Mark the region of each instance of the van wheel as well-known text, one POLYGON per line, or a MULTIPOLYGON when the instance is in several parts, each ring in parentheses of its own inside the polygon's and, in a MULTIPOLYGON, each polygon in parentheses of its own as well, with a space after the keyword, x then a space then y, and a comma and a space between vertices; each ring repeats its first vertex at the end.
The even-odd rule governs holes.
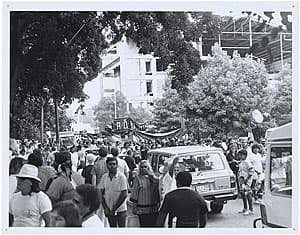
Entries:
POLYGON ((211 202, 210 206, 212 214, 213 213, 221 213, 221 212, 223 209, 224 203, 222 202, 217 202, 219 203, 215 202, 211 202))

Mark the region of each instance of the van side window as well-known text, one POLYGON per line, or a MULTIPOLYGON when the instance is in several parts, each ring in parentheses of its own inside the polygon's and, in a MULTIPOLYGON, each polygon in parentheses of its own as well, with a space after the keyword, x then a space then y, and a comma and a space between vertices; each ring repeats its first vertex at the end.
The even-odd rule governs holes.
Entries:
POLYGON ((291 189, 292 183, 292 148, 290 147, 272 147, 271 150, 270 167, 271 165, 270 174, 270 182, 271 191, 275 193, 285 194, 288 195, 292 195, 292 187, 291 189))

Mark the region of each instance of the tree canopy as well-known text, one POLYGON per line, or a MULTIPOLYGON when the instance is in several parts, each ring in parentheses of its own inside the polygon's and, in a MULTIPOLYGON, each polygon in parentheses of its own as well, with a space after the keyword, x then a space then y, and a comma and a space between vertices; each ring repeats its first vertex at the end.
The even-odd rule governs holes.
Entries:
POLYGON ((180 121, 179 116, 184 117, 188 128, 192 128, 195 133, 199 131, 201 136, 206 137, 211 136, 220 137, 246 134, 249 126, 254 129, 260 128, 260 129, 269 127, 267 123, 259 124, 255 123, 251 115, 253 110, 258 109, 263 113, 267 113, 271 110, 269 95, 267 87, 267 73, 263 63, 254 60, 249 56, 242 59, 236 52, 232 58, 225 54, 217 44, 213 48, 213 54, 208 59, 206 66, 200 69, 199 73, 195 79, 188 87, 188 99, 182 99, 174 89, 167 88, 162 98, 156 102, 154 113, 154 122, 158 127, 167 126, 171 129, 172 125, 179 125, 180 121))
POLYGON ((122 35, 129 37, 135 42, 140 49, 140 53, 153 53, 154 56, 159 57, 158 64, 161 70, 166 70, 169 65, 173 65, 171 73, 172 79, 171 83, 172 89, 176 89, 180 95, 185 95, 187 85, 193 81, 193 76, 197 74, 202 63, 200 57, 199 51, 193 47, 192 42, 198 42, 204 31, 210 35, 214 32, 215 35, 221 30, 223 22, 221 17, 213 15, 211 12, 200 12, 196 13, 180 12, 103 12, 102 18, 104 23, 110 30, 112 37, 112 42, 118 42, 122 35))

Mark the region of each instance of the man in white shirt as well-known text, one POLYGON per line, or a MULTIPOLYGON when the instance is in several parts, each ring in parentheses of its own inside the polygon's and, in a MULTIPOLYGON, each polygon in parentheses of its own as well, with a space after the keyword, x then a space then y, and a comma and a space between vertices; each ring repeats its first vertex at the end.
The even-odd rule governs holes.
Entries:
POLYGON ((125 160, 120 158, 119 155, 119 150, 115 147, 114 146, 111 150, 111 155, 117 159, 118 165, 118 171, 122 172, 126 177, 128 180, 129 174, 129 168, 125 160))
POLYGON ((101 179, 99 187, 100 187, 102 198, 102 205, 104 209, 105 216, 107 217, 109 221, 110 227, 125 227, 126 221, 126 216, 127 206, 126 202, 128 193, 128 185, 127 180, 124 174, 118 170, 118 160, 114 157, 108 157, 106 161, 107 167, 109 172, 105 173, 101 179))

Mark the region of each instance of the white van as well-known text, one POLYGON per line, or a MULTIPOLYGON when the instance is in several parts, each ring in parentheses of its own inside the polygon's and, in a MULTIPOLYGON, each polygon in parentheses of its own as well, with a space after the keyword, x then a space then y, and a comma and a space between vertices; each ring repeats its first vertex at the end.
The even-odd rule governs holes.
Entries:
POLYGON ((292 192, 293 194, 292 182, 292 123, 290 123, 285 125, 267 130, 266 135, 266 144, 267 150, 265 176, 265 189, 261 205, 260 204, 261 218, 254 220, 254 227, 256 226, 256 222, 260 220, 264 226, 275 228, 292 228, 292 192))

